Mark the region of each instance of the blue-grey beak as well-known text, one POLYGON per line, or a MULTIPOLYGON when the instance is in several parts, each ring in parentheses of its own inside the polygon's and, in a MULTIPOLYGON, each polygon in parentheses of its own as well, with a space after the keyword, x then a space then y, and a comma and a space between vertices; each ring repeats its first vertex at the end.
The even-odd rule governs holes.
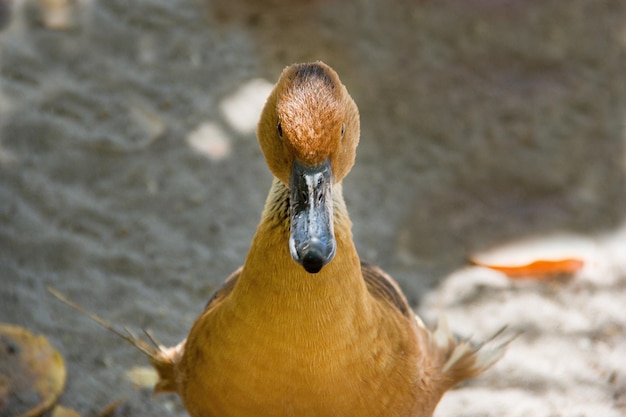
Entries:
POLYGON ((317 166, 308 166, 294 160, 290 181, 290 215, 291 221, 289 245, 292 258, 304 267, 308 273, 317 273, 332 260, 335 254, 336 248, 333 225, 333 204, 331 191, 332 183, 332 172, 329 160, 317 166))

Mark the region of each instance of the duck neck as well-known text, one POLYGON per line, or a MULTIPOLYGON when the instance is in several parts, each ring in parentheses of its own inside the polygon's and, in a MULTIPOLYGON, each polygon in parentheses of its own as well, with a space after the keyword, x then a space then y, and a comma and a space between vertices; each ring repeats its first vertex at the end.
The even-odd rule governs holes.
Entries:
POLYGON ((242 299, 253 296, 255 305, 262 305, 301 310, 311 307, 318 309, 322 307, 321 303, 331 304, 327 308, 361 303, 365 300, 366 288, 361 274, 360 261, 352 240, 351 224, 342 194, 341 184, 332 185, 334 228, 337 250, 334 259, 317 274, 308 274, 291 256, 288 243, 290 230, 289 201, 289 189, 278 180, 274 179, 266 203, 262 218, 233 295, 242 299))

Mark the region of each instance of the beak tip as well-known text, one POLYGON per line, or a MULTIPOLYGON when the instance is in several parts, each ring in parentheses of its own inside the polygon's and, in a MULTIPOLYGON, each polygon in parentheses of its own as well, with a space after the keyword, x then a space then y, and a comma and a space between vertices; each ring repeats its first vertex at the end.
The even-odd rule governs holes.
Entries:
POLYGON ((324 258, 318 253, 314 253, 308 252, 310 253, 305 254, 301 261, 303 267, 308 273, 315 274, 319 272, 323 267, 326 263, 324 258))
POLYGON ((334 241, 325 246, 317 239, 313 239, 306 247, 299 250, 293 244, 292 249, 292 258, 304 268, 309 274, 316 274, 321 271, 322 268, 333 260, 335 253, 334 241))

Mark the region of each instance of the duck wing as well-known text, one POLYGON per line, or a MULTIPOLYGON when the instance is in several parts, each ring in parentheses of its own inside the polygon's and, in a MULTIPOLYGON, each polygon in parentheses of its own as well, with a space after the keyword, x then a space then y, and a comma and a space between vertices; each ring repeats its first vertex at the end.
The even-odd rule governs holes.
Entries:
POLYGON ((361 261, 361 267, 362 275, 368 290, 373 297, 383 302, 389 306, 397 310, 404 316, 410 320, 414 320, 414 314, 408 303, 408 302, 397 283, 387 274, 380 268, 363 261, 361 261))
POLYGON ((229 276, 218 290, 214 293, 205 306, 204 312, 220 304, 232 291, 235 285, 241 274, 243 267, 243 265, 236 270, 229 276))
MULTIPOLYGON (((173 347, 166 347, 159 345, 158 348, 147 354, 150 361, 157 372, 158 376, 158 381, 155 386, 154 393, 166 393, 177 392, 177 380, 178 366, 184 353, 186 338, 177 345, 173 347)), ((229 276, 223 284, 211 297, 204 308, 204 313, 220 304, 232 291, 241 273, 242 267, 240 267, 229 276)))
POLYGON ((500 337, 506 326, 482 343, 474 343, 467 339, 463 339, 454 335, 450 329, 445 318, 441 318, 436 328, 432 330, 427 327, 411 308, 397 283, 381 269, 365 262, 361 262, 362 274, 370 293, 373 297, 399 312, 407 318, 417 324, 416 330, 421 341, 425 343, 426 348, 424 352, 441 375, 441 388, 447 389, 466 379, 475 377, 497 362, 503 355, 507 346, 516 336, 500 337))

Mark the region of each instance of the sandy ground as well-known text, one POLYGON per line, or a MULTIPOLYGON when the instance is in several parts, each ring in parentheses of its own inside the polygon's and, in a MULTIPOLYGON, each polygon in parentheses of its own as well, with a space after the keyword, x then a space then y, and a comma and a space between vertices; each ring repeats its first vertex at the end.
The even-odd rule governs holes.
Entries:
POLYGON ((362 135, 356 167, 343 184, 360 254, 396 276, 416 310, 430 322, 445 314, 456 333, 484 337, 504 324, 521 333, 503 360, 483 376, 445 395, 437 416, 614 417, 626 415, 626 2, 618 0, 323 1, 302 1, 285 8, 282 1, 222 0, 76 0, 60 23, 46 19, 39 2, 0 0, 0 321, 18 324, 46 335, 65 356, 70 376, 62 403, 92 417, 114 400, 128 399, 118 415, 149 416, 186 415, 175 396, 151 397, 149 390, 134 388, 124 374, 129 367, 148 364, 140 353, 51 297, 45 288, 52 285, 95 312, 115 322, 152 330, 167 345, 182 339, 213 290, 244 260, 271 180, 253 134, 257 108, 285 64, 322 59, 337 70, 361 109, 362 135), (514 282, 497 272, 467 265, 466 256, 523 239, 542 239, 565 233, 559 249, 580 253, 587 266, 573 277, 553 282, 514 282))

